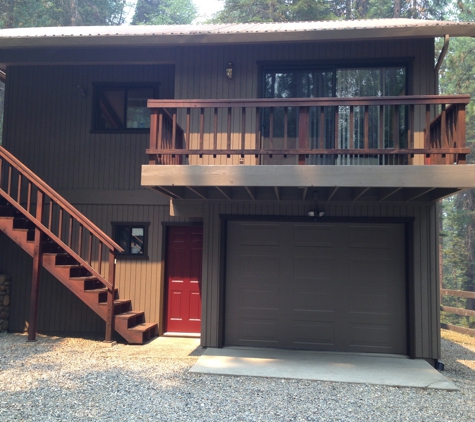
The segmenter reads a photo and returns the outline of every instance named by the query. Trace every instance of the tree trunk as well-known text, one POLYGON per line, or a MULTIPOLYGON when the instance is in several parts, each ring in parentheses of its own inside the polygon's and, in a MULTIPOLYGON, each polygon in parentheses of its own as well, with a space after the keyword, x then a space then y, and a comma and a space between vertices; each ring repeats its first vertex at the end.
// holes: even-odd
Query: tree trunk
POLYGON ((77 0, 70 0, 70 25, 73 26, 77 26, 78 24, 78 18, 77 20, 78 14, 78 7, 77 0))
POLYGON ((400 0, 394 0, 393 18, 400 18, 401 10, 401 4, 400 0))

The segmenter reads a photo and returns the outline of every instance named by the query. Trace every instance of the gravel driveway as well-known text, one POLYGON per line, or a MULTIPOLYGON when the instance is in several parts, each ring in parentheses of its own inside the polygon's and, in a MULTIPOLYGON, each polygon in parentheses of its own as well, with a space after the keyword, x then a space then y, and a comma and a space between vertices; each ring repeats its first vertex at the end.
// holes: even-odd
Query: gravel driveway
POLYGON ((201 353, 196 340, 178 339, 162 339, 146 346, 118 345, 110 348, 100 342, 81 339, 42 337, 35 343, 27 343, 24 335, 0 334, 0 421, 366 421, 429 421, 454 422, 475 421, 475 339, 455 335, 457 342, 443 340, 445 373, 461 390, 456 392, 323 382, 258 378, 213 376, 186 373, 201 353))

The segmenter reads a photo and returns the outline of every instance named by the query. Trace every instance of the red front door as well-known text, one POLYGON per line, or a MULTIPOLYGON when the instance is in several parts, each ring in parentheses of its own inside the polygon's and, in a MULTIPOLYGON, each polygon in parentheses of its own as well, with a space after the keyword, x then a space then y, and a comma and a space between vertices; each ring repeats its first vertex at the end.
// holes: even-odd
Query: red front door
POLYGON ((170 226, 168 229, 166 271, 167 289, 166 320, 165 332, 196 333, 200 333, 201 327, 201 283, 202 261, 202 247, 203 231, 201 226, 170 226))

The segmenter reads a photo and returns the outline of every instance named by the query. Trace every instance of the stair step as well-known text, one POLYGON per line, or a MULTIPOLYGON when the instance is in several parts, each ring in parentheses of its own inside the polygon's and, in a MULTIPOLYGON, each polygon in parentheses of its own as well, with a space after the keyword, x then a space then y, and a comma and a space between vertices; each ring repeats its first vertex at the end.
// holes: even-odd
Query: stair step
POLYGON ((55 242, 51 240, 44 240, 42 243, 42 250, 44 254, 48 254, 65 253, 65 252, 62 247, 61 247, 55 242))
POLYGON ((115 324, 116 330, 121 331, 130 329, 132 327, 136 326, 145 322, 145 316, 144 312, 138 311, 130 311, 115 315, 115 324))
POLYGON ((19 213, 13 206, 9 205, 2 204, 1 206, 0 204, 0 216, 5 217, 14 217, 19 215, 19 213))
POLYGON ((144 332, 151 330, 149 329, 151 329, 156 327, 157 325, 158 324, 150 323, 142 323, 128 329, 131 331, 144 332))
POLYGON ((67 253, 58 253, 57 255, 56 253, 56 258, 55 262, 57 266, 62 265, 78 265, 78 263, 76 259, 71 256, 67 253))
POLYGON ((35 224, 33 223, 25 217, 21 216, 18 216, 14 218, 13 223, 13 229, 35 229, 35 224))

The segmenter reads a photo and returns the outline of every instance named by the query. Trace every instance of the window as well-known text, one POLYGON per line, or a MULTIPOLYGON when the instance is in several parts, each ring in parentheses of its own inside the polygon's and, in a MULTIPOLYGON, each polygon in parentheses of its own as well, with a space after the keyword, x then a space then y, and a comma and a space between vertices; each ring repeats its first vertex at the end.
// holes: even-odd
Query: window
POLYGON ((147 106, 147 100, 157 98, 158 94, 158 87, 154 84, 107 85, 105 84, 94 84, 93 131, 120 132, 148 132, 150 127, 150 112, 147 106))
MULTIPOLYGON (((289 98, 399 96, 407 94, 407 73, 406 66, 400 65, 376 66, 327 66, 323 67, 313 66, 296 67, 283 65, 264 67, 262 74, 262 96, 266 98, 289 98)), ((319 107, 310 107, 309 114, 310 148, 317 148, 318 134, 323 133, 324 148, 348 148, 350 136, 354 139, 355 148, 364 148, 364 107, 356 106, 351 112, 350 107, 340 106, 336 120, 334 110, 330 107, 325 107, 322 115, 319 107), (335 129, 336 125, 338 129, 338 138, 335 142, 335 129)), ((383 106, 383 118, 379 115, 380 109, 376 106, 369 106, 369 123, 372 128, 369 148, 376 148, 381 144, 390 149, 396 142, 403 147, 407 144, 406 133, 406 106, 383 106), (399 134, 394 131, 395 127, 399 128, 399 134), (382 134, 382 139, 377 138, 382 134)), ((263 147, 271 149, 279 147, 285 137, 289 149, 296 148, 298 143, 298 107, 276 107, 272 110, 266 108, 262 114, 263 147), (271 121, 272 123, 272 143, 271 140, 271 121)), ((327 156, 322 158, 312 156, 306 159, 308 164, 335 164, 333 157, 327 156)), ((287 158, 288 164, 294 164, 291 159, 287 158)), ((370 164, 367 159, 361 164, 370 164)))
POLYGON ((125 251, 118 254, 118 258, 123 257, 142 259, 147 259, 147 246, 148 228, 150 223, 125 223, 113 222, 112 225, 114 239, 125 251))

